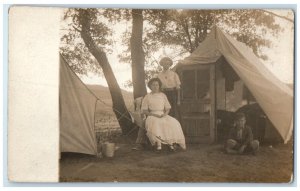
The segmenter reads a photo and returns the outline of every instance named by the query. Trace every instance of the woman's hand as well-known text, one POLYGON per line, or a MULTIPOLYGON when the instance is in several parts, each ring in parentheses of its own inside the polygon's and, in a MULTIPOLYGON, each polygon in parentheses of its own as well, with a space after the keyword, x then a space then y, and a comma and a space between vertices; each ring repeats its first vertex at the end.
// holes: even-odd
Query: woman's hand
POLYGON ((167 113, 161 114, 160 115, 151 113, 147 116, 153 116, 159 118, 166 117, 164 116, 169 115, 167 113))
POLYGON ((165 114, 161 114, 160 117, 161 118, 162 118, 168 115, 169 114, 163 113, 165 114))
POLYGON ((152 114, 150 115, 158 118, 161 118, 161 115, 155 114, 152 114))
POLYGON ((161 115, 156 114, 152 114, 152 116, 159 118, 161 118, 165 116, 167 115, 165 114, 159 114, 161 115))

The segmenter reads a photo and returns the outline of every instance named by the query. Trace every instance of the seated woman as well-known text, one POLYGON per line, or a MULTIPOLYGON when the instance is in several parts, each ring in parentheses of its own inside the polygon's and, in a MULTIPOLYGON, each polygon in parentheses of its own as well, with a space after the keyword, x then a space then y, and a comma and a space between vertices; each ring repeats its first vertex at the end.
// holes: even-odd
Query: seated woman
POLYGON ((165 144, 169 145, 171 150, 174 150, 173 144, 179 144, 182 149, 186 149, 185 139, 180 123, 174 118, 168 115, 171 107, 169 102, 165 94, 160 91, 162 85, 161 81, 157 78, 153 78, 148 82, 148 86, 151 90, 151 93, 147 94, 144 98, 142 102, 142 106, 141 108, 143 113, 147 116, 145 124, 146 132, 147 130, 147 135, 152 145, 156 145, 158 151, 162 149, 161 145, 165 144))

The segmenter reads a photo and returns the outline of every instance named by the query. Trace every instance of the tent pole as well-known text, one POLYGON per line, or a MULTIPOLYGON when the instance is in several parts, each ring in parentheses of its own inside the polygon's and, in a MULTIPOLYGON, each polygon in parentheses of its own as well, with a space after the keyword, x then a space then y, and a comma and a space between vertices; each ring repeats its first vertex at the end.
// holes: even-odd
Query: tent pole
POLYGON ((225 91, 225 112, 226 110, 226 89, 225 91))

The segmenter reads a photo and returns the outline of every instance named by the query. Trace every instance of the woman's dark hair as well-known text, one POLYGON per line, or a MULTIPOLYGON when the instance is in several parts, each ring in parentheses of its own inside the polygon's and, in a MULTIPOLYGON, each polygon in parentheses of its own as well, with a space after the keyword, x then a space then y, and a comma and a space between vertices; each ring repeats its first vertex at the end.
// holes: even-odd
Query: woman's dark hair
POLYGON ((243 113, 241 112, 239 112, 235 114, 235 120, 238 120, 244 118, 246 119, 246 115, 243 113))
POLYGON ((159 89, 161 90, 162 84, 161 80, 158 78, 154 78, 150 79, 148 83, 147 82, 147 87, 148 85, 149 89, 153 90, 151 88, 152 83, 156 81, 157 81, 159 85, 159 89))

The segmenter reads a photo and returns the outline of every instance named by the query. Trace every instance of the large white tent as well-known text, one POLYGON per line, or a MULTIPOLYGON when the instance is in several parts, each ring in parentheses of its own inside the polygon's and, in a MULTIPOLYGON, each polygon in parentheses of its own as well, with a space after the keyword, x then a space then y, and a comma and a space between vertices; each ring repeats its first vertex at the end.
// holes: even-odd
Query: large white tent
POLYGON ((77 76, 71 69, 62 56, 60 56, 60 86, 59 93, 60 115, 60 152, 73 152, 89 154, 95 155, 97 152, 96 136, 95 135, 94 127, 95 121, 94 123, 96 104, 98 99, 82 82, 77 76))
POLYGON ((282 137, 285 143, 290 140, 293 129, 293 91, 285 84, 274 76, 254 54, 252 50, 242 43, 239 42, 224 32, 218 27, 214 26, 211 30, 210 34, 207 37, 192 54, 179 63, 176 67, 180 67, 184 65, 205 64, 216 62, 221 56, 224 56, 226 60, 231 66, 251 92, 259 104, 282 137))

